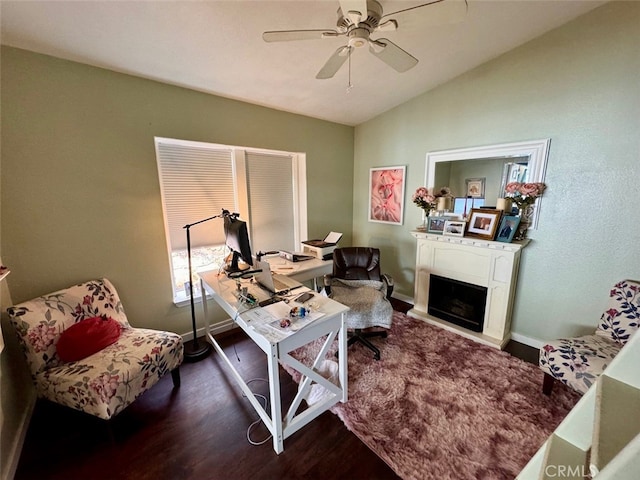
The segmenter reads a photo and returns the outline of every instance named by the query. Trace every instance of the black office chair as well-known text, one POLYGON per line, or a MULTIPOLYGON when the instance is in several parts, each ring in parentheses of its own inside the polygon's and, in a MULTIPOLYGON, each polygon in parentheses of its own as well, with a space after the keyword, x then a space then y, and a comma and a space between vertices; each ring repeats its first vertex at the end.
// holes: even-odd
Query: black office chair
POLYGON ((373 351, 375 360, 380 360, 380 350, 368 339, 374 337, 387 337, 387 330, 363 331, 371 327, 379 327, 390 328, 393 314, 393 309, 389 300, 394 286, 392 277, 381 273, 379 249, 368 247, 348 247, 335 249, 333 256, 333 274, 325 276, 325 288, 329 296, 340 303, 350 307, 350 311, 346 315, 346 328, 353 330, 349 335, 348 345, 350 346, 357 342, 361 343, 373 351))

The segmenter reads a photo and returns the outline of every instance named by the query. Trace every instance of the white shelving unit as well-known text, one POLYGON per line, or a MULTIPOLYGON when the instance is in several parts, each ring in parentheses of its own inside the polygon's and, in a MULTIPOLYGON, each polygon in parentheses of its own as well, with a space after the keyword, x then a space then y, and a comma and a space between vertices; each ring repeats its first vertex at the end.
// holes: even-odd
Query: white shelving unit
POLYGON ((623 348, 594 384, 585 394, 520 473, 516 480, 564 479, 637 480, 640 476, 640 336, 636 334, 623 348))

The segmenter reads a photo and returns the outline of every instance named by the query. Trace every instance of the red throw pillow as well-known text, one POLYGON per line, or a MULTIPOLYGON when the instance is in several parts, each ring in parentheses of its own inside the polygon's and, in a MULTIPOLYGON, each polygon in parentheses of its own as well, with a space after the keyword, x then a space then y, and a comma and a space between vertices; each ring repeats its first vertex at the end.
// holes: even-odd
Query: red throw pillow
POLYGON ((119 322, 109 317, 93 317, 81 321, 66 329, 61 335, 56 346, 58 355, 64 362, 71 362, 80 360, 89 356, 116 342, 120 336, 121 330, 121 326, 119 322))

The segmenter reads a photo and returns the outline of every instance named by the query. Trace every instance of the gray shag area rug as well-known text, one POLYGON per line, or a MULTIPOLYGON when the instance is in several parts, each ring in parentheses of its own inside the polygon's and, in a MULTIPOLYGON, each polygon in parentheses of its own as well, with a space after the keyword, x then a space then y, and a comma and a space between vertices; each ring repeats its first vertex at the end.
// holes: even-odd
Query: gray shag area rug
MULTIPOLYGON (((541 389, 543 373, 536 366, 493 348, 486 346, 395 311, 393 322, 387 338, 372 339, 381 351, 381 361, 375 361, 370 350, 359 344, 350 347, 348 353, 349 382, 348 403, 335 405, 332 410, 347 427, 404 479, 513 479, 520 471, 580 398, 579 394, 557 383, 551 396, 544 395, 541 389)), ((323 342, 319 340, 296 351, 294 356, 309 365, 323 342)), ((301 374, 288 368, 295 381, 299 381, 301 374)), ((334 360, 335 345, 328 358, 334 360)))

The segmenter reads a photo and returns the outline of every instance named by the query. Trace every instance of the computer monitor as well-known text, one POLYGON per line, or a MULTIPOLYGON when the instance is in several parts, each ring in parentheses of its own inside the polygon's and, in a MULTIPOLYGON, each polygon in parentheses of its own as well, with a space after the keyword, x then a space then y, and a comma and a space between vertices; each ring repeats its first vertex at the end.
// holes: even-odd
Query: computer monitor
POLYGON ((227 247, 231 250, 231 259, 226 263, 225 270, 228 274, 242 271, 253 265, 252 255, 248 233, 247 223, 237 218, 237 214, 224 214, 224 229, 227 247), (247 264, 244 268, 240 267, 239 262, 240 257, 247 264))
POLYGON ((469 214, 472 208, 479 208, 484 205, 485 199, 483 198, 459 197, 456 197, 454 201, 454 208, 452 213, 461 215, 465 214, 469 214))

